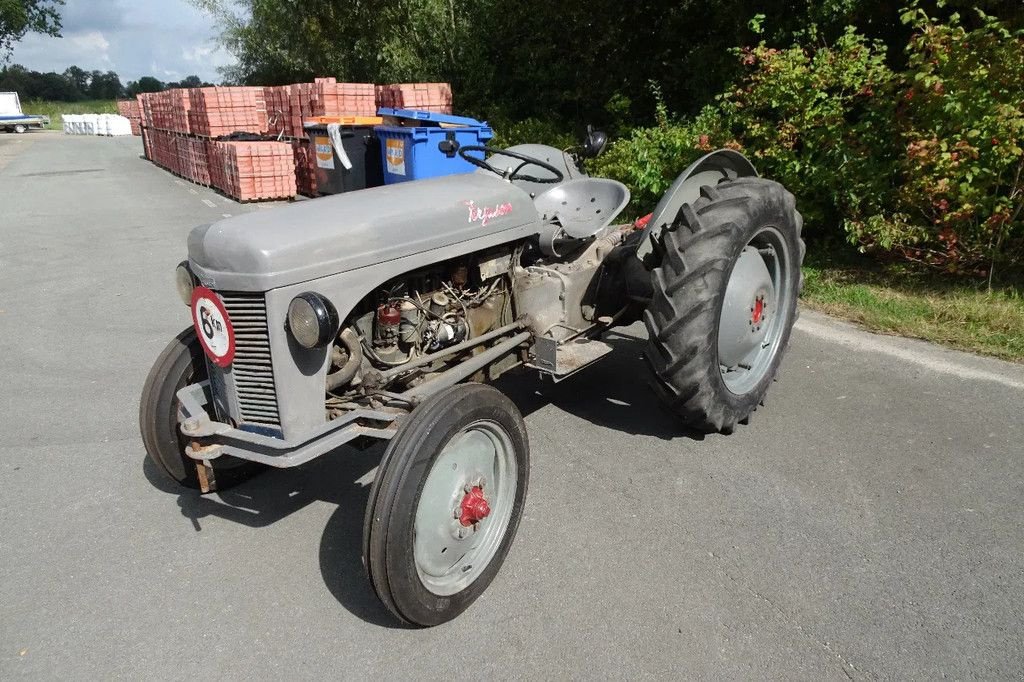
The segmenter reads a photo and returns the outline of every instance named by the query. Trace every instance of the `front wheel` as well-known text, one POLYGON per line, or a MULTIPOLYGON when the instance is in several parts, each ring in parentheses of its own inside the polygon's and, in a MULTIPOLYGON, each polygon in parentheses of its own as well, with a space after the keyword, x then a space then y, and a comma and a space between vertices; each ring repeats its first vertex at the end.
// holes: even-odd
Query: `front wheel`
POLYGON ((759 406, 779 369, 795 319, 802 279, 800 269, 805 249, 801 238, 802 218, 796 210, 794 197, 778 183, 758 178, 741 178, 702 188, 699 200, 683 206, 674 225, 664 231, 661 243, 661 263, 651 273, 654 295, 645 316, 650 338, 646 356, 669 407, 693 428, 709 432, 730 432, 759 406))
POLYGON ((525 425, 515 404, 493 387, 476 384, 461 384, 437 393, 412 412, 386 450, 368 501, 364 530, 364 561, 373 589, 386 607, 402 621, 420 626, 434 626, 451 620, 468 608, 485 590, 497 574, 511 546, 523 511, 529 472, 529 450, 525 425))
POLYGON ((22 124, 18 124, 14 126, 14 132, 20 134, 24 133, 27 131, 27 127, 22 124))
POLYGON ((199 489, 205 492, 224 489, 248 479, 265 469, 262 465, 224 456, 213 461, 210 469, 185 455, 187 440, 179 429, 177 392, 188 385, 207 379, 207 367, 203 351, 194 329, 190 327, 177 335, 156 360, 144 385, 140 402, 140 430, 144 446, 150 459, 165 476, 185 487, 199 489))

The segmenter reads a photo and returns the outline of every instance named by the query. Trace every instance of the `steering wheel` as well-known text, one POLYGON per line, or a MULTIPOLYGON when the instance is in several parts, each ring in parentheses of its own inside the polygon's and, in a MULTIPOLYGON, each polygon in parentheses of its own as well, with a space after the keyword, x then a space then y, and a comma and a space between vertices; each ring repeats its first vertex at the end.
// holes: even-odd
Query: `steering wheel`
POLYGON ((541 160, 518 152, 481 145, 465 145, 458 148, 458 154, 461 158, 475 166, 490 171, 508 180, 517 180, 536 183, 551 184, 562 182, 564 178, 562 171, 552 165, 541 160), (501 155, 515 159, 523 162, 510 172, 497 169, 484 159, 469 155, 468 152, 483 152, 484 154, 501 155), (521 169, 530 165, 535 165, 551 173, 555 177, 542 178, 520 173, 521 169))

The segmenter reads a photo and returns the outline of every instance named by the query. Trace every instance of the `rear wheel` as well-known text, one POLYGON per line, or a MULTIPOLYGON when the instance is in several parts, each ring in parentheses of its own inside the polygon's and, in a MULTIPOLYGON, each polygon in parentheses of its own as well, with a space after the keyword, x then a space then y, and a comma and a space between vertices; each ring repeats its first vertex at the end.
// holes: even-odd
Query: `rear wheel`
POLYGON ((652 272, 654 296, 645 316, 650 338, 646 356, 669 407, 692 427, 709 432, 731 432, 737 423, 746 420, 764 398, 780 367, 796 316, 804 248, 801 238, 802 218, 796 210, 794 196, 777 183, 759 178, 742 178, 703 188, 699 200, 682 208, 675 224, 662 233, 662 263, 652 272))
POLYGON ((515 405, 499 391, 487 385, 462 384, 438 393, 419 406, 409 417, 386 450, 371 491, 364 528, 364 562, 373 588, 386 607, 402 621, 421 626, 434 626, 455 618, 477 599, 496 576, 510 548, 522 514, 529 471, 529 452, 525 425, 515 405))
POLYGON ((163 474, 183 486, 208 492, 229 487, 248 479, 265 469, 262 465, 234 458, 224 457, 213 461, 210 469, 185 454, 187 440, 181 432, 178 423, 178 391, 188 385, 207 379, 207 367, 203 351, 194 329, 190 327, 177 335, 156 360, 145 382, 140 403, 140 430, 147 455, 163 474))

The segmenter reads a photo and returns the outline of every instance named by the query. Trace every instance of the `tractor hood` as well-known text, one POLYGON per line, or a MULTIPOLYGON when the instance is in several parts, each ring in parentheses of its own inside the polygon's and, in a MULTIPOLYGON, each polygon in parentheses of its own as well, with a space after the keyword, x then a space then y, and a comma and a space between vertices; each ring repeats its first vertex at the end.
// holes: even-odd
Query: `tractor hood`
POLYGON ((191 267, 204 285, 230 290, 263 291, 365 267, 504 232, 535 223, 539 218, 529 194, 494 176, 465 174, 357 191, 246 214, 194 229, 189 235, 188 250, 191 267))

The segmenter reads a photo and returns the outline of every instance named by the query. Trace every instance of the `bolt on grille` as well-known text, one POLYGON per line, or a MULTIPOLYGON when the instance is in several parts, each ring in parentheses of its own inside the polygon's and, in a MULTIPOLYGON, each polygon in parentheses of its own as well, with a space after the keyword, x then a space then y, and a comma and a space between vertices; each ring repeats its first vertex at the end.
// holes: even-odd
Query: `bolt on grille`
POLYGON ((231 367, 240 415, 241 422, 276 427, 280 427, 280 421, 271 358, 265 299, 263 294, 233 293, 218 292, 230 317, 235 336, 235 354, 231 367))

